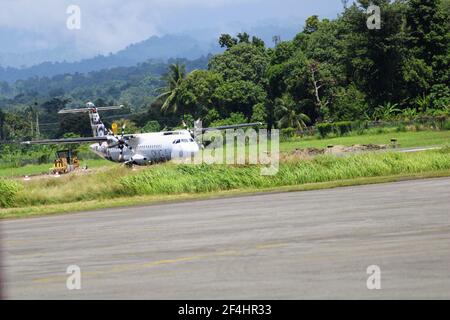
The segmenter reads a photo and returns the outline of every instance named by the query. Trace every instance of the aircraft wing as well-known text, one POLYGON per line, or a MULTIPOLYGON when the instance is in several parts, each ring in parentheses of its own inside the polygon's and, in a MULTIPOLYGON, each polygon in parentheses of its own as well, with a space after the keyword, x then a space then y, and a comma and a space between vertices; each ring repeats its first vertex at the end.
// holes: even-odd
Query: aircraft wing
POLYGON ((118 110, 124 108, 124 105, 119 105, 121 106, 114 106, 100 107, 95 108, 99 111, 114 110, 118 110))
POLYGON ((88 137, 86 138, 76 138, 56 139, 39 140, 33 141, 25 141, 20 143, 23 144, 29 144, 27 145, 36 144, 76 144, 80 143, 99 142, 103 142, 108 141, 108 137, 88 137))
POLYGON ((90 111, 90 109, 86 108, 79 108, 75 109, 63 109, 57 112, 60 114, 64 114, 79 113, 86 113, 90 111))
POLYGON ((206 128, 202 128, 202 131, 203 133, 208 131, 217 130, 237 129, 242 128, 257 126, 260 126, 264 124, 260 122, 255 122, 257 123, 248 123, 244 124, 230 125, 215 127, 206 128))

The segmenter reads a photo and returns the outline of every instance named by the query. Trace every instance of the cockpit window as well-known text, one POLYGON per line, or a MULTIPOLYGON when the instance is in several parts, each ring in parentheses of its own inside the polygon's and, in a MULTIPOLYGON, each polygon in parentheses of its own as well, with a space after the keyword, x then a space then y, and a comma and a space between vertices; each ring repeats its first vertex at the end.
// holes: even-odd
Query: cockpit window
POLYGON ((194 142, 195 141, 191 138, 189 139, 178 139, 173 141, 173 144, 186 143, 190 142, 194 142))

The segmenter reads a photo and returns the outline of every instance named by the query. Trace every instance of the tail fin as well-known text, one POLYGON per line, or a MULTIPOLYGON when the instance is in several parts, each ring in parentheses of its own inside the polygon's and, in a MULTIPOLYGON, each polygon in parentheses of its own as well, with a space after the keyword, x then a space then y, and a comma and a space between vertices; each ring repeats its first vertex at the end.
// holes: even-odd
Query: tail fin
POLYGON ((106 129, 99 116, 98 111, 115 110, 123 108, 123 105, 118 106, 98 107, 98 108, 91 102, 86 103, 86 108, 74 109, 64 109, 59 111, 58 113, 61 114, 84 113, 89 113, 90 122, 94 137, 103 137, 106 133, 106 129))

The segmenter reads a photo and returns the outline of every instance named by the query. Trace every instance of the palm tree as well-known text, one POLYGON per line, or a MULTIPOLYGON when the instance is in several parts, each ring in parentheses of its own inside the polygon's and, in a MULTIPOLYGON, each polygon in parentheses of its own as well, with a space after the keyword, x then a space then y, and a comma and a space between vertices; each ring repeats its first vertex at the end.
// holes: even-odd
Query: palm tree
POLYGON ((424 112, 430 107, 431 103, 431 97, 429 94, 427 97, 424 93, 422 96, 417 98, 416 101, 416 103, 420 112, 424 112))
POLYGON ((178 63, 174 63, 169 66, 169 70, 167 74, 162 77, 166 82, 166 86, 160 89, 164 92, 158 96, 156 100, 162 100, 164 101, 160 109, 164 112, 171 111, 176 113, 178 109, 178 99, 179 89, 182 83, 186 77, 186 69, 185 65, 181 65, 178 63))
POLYGON ((395 114, 396 114, 402 111, 398 108, 397 109, 398 104, 397 103, 393 104, 389 102, 383 105, 379 105, 375 110, 373 116, 376 120, 392 120, 395 114))
POLYGON ((278 123, 279 127, 288 128, 288 127, 301 130, 306 128, 306 122, 310 122, 310 118, 306 114, 298 112, 296 104, 292 98, 287 96, 283 96, 283 98, 276 99, 275 104, 276 112, 279 119, 278 123))
POLYGON ((404 109, 401 114, 402 118, 407 121, 412 121, 417 118, 418 113, 417 113, 416 109, 412 108, 406 108, 408 109, 404 109))

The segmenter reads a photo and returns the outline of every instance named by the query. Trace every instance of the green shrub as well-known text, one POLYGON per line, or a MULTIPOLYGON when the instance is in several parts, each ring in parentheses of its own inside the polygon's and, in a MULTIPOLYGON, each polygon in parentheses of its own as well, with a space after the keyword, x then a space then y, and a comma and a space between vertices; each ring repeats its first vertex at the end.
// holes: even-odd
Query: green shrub
POLYGON ((335 123, 335 128, 337 129, 337 133, 341 136, 351 132, 352 130, 352 122, 348 121, 343 121, 335 123))
POLYGON ((321 123, 316 126, 316 127, 319 132, 320 136, 323 138, 327 137, 327 136, 333 132, 334 124, 332 123, 321 123))
POLYGON ((357 131, 363 129, 361 130, 368 129, 369 127, 369 122, 365 120, 358 120, 356 121, 352 121, 351 124, 351 128, 353 131, 357 131))
POLYGON ((368 128, 368 123, 365 121, 357 121, 353 122, 349 121, 339 121, 341 122, 329 123, 319 123, 316 127, 319 132, 319 134, 323 139, 333 133, 338 136, 342 136, 350 133, 355 130, 359 132, 364 132, 365 129, 368 128))
POLYGON ((296 130, 293 128, 284 128, 282 129, 281 130, 281 137, 284 139, 289 139, 295 136, 296 134, 296 130))
POLYGON ((247 121, 246 117, 241 113, 237 112, 238 113, 231 113, 229 118, 219 120, 215 121, 210 124, 210 127, 216 127, 228 125, 232 125, 246 123, 247 121))
POLYGON ((355 119, 361 119, 364 111, 368 109, 367 100, 368 100, 363 92, 359 91, 355 85, 351 84, 346 88, 337 88, 335 95, 335 99, 332 107, 328 109, 328 112, 326 112, 326 117, 327 116, 335 121, 347 121, 355 119))
POLYGON ((433 122, 434 127, 439 130, 448 130, 448 129, 450 125, 449 123, 450 119, 449 120, 447 116, 438 116, 437 118, 436 116, 433 122))
POLYGON ((418 123, 414 123, 415 132, 416 131, 422 131, 423 127, 422 125, 418 123))
POLYGON ((450 120, 446 120, 444 123, 443 128, 445 130, 450 130, 450 120))
POLYGON ((15 198, 17 194, 21 189, 21 185, 14 181, 10 180, 0 179, 0 208, 4 208, 13 206, 15 201, 15 198))
POLYGON ((388 133, 389 131, 388 129, 383 127, 378 127, 380 128, 376 128, 375 133, 377 134, 381 134, 388 133))
POLYGON ((145 133, 152 132, 156 132, 160 131, 161 127, 158 121, 152 120, 153 121, 148 121, 145 126, 141 129, 141 132, 145 133))
POLYGON ((407 127, 403 124, 401 124, 396 128, 396 132, 405 132, 407 131, 407 127))
POLYGON ((351 130, 359 135, 360 135, 364 134, 367 129, 369 128, 369 124, 368 121, 364 120, 359 120, 351 122, 351 130))

